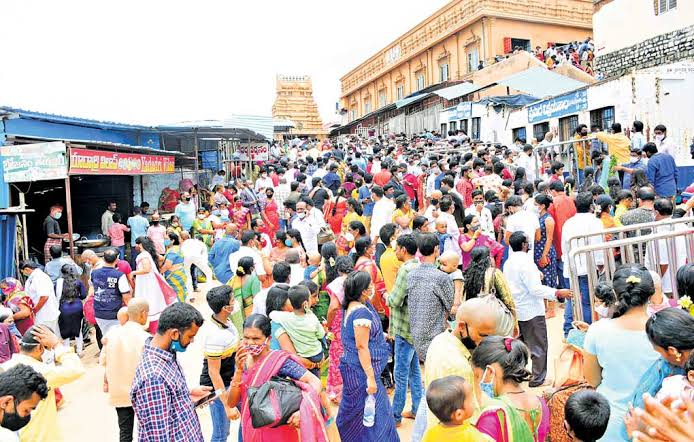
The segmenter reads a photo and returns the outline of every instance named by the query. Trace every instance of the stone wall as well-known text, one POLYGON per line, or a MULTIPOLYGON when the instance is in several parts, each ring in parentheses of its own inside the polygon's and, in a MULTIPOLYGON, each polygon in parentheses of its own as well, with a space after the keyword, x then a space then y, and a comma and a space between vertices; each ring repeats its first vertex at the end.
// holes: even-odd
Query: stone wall
POLYGON ((595 72, 604 74, 604 78, 619 77, 634 69, 642 69, 661 65, 687 59, 694 59, 694 25, 682 29, 664 34, 644 41, 636 45, 621 49, 595 58, 595 72))

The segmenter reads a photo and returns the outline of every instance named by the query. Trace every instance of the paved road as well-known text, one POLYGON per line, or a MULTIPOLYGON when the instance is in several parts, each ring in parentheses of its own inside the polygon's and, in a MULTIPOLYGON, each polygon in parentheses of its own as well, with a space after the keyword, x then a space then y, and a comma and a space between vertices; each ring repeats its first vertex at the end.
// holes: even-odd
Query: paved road
MULTIPOLYGON (((65 441, 77 441, 98 440, 105 442, 118 441, 118 428, 115 409, 109 406, 106 394, 102 392, 103 368, 98 365, 97 350, 96 345, 89 345, 82 360, 88 372, 77 381, 62 388, 66 401, 58 416, 65 441)), ((201 345, 205 327, 204 325, 198 337, 179 358, 190 386, 198 385, 198 380, 202 365, 202 352, 201 345)), ((561 337, 562 318, 556 317, 548 321, 550 348, 549 377, 552 377, 553 369, 552 358, 558 354, 561 348, 561 337)), ((211 421, 208 409, 199 410, 200 421, 206 441, 211 437, 211 421)), ((211 313, 202 294, 198 293, 194 304, 207 320, 211 313)), ((414 420, 404 420, 399 432, 402 441, 409 441, 414 420)), ((233 421, 229 441, 236 441, 238 423, 233 421)), ((564 310, 558 309, 558 314, 562 314, 564 310)), ((203 292, 205 292, 205 285, 201 285, 203 292)))

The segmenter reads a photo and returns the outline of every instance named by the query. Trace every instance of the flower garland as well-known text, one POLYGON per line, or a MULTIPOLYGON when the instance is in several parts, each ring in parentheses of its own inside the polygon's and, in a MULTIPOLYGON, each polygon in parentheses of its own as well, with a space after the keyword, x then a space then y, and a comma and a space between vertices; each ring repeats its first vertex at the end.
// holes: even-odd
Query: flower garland
POLYGON ((690 297, 685 295, 678 300, 678 306, 689 313, 692 316, 694 316, 694 303, 691 299, 690 297))

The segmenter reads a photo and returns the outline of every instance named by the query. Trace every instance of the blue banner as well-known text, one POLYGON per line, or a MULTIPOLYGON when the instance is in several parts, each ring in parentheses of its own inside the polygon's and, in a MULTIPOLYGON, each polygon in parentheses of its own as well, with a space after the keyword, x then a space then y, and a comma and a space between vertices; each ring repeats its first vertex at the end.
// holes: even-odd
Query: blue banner
POLYGON ((587 90, 584 89, 564 95, 546 100, 539 103, 528 106, 528 122, 532 124, 550 119, 572 114, 588 109, 587 90))
POLYGON ((455 111, 455 119, 466 119, 471 117, 472 113, 472 102, 461 102, 456 106, 455 111))

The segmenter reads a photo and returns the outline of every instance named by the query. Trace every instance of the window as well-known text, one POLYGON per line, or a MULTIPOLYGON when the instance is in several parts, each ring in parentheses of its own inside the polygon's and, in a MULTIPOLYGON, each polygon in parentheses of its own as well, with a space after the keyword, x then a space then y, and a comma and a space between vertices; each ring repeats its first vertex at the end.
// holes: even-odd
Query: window
POLYGON ((464 120, 460 120, 460 130, 464 132, 467 136, 468 132, 468 120, 466 119, 464 120))
POLYGON ((417 90, 419 90, 424 89, 425 85, 425 77, 423 72, 421 72, 417 74, 416 80, 417 86, 417 90))
POLYGON ((366 101, 364 104, 364 113, 365 115, 371 112, 371 105, 370 101, 366 101))
POLYGON ((676 8, 677 4, 677 0, 657 0, 657 5, 658 7, 657 14, 662 14, 676 8))
POLYGON ((478 67, 479 63, 479 57, 478 48, 477 47, 468 49, 468 72, 476 71, 478 67))
POLYGON ((455 121, 451 121, 449 124, 451 132, 452 131, 456 131, 457 129, 457 122, 455 121))
MULTIPOLYGON (((543 140, 545 136, 546 133, 549 132, 549 122, 543 122, 545 123, 541 123, 533 125, 533 136, 538 142, 543 140)), ((525 142, 528 142, 527 138, 525 142)))
POLYGON ((449 67, 448 63, 444 63, 446 64, 442 64, 439 66, 440 82, 445 82, 449 80, 449 67))
POLYGON ((473 117, 472 120, 471 131, 470 138, 474 140, 479 140, 481 131, 480 128, 481 122, 481 118, 479 117, 473 117))
POLYGON ((396 99, 398 100, 402 100, 404 97, 404 85, 402 84, 398 84, 396 88, 396 99))
POLYGON ((354 108, 351 110, 351 114, 350 121, 353 121, 357 119, 357 113, 356 108, 354 108))
POLYGON ((598 126, 602 130, 609 130, 614 122, 614 107, 604 107, 606 108, 597 109, 590 112, 590 120, 591 126, 598 126))
POLYGON ((520 139, 527 140, 526 133, 526 129, 525 127, 522 127, 518 128, 512 129, 512 132, 513 140, 520 139))
POLYGON ((386 104, 386 91, 387 90, 383 89, 379 91, 379 108, 384 107, 386 104))
POLYGON ((442 136, 446 136, 444 135, 447 134, 447 124, 445 123, 441 123, 441 131, 440 131, 442 136))
POLYGON ((559 141, 568 141, 573 135, 575 130, 578 126, 578 115, 573 115, 568 117, 562 118, 559 119, 559 141))
POLYGON ((530 40, 525 39, 513 38, 504 38, 504 53, 513 53, 517 49, 525 51, 531 51, 530 40))

